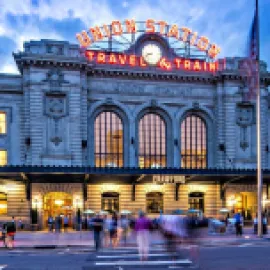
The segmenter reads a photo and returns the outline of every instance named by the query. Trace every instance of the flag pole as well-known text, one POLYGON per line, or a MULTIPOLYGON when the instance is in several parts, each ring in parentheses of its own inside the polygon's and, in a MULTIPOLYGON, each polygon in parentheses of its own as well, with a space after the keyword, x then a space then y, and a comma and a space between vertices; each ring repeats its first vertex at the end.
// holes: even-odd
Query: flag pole
POLYGON ((257 96, 257 108, 256 112, 257 126, 257 194, 258 216, 258 237, 262 237, 262 185, 263 187, 262 178, 261 157, 261 107, 260 74, 260 63, 259 42, 259 19, 258 0, 256 0, 256 33, 256 51, 257 49, 256 58, 256 66, 257 64, 256 73, 256 84, 257 92, 256 90, 257 96))

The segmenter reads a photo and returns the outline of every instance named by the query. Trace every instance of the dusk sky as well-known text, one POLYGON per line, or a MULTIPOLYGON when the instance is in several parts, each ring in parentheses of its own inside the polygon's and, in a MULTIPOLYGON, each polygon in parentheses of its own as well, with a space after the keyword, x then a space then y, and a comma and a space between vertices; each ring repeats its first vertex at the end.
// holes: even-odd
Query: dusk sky
MULTIPOLYGON (((162 0, 42 0, 0 0, 0 72, 11 73, 18 73, 17 69, 12 56, 12 52, 16 52, 22 50, 23 46, 23 42, 31 40, 49 39, 66 40, 78 44, 75 35, 82 30, 96 25, 109 24, 115 19, 119 20, 132 19, 142 21, 149 18, 157 20, 164 20, 171 24, 177 23, 180 26, 186 26, 197 32, 201 35, 207 36, 211 42, 218 44, 221 48, 221 52, 220 57, 241 56, 245 56, 247 51, 247 45, 248 37, 254 13, 255 0, 162 0)), ((267 62, 269 71, 270 63, 270 0, 260 0, 260 38, 261 59, 267 62)))

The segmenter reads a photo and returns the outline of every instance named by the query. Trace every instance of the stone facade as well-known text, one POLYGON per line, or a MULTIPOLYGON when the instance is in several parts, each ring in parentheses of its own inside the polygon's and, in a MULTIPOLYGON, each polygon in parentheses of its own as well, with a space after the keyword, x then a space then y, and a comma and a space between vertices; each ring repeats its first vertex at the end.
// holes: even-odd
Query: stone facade
MULTIPOLYGON (((226 58, 226 69, 213 74, 205 73, 187 73, 180 71, 143 70, 126 68, 121 69, 110 66, 100 68, 89 64, 81 54, 78 46, 62 41, 43 40, 26 42, 23 51, 13 55, 20 71, 21 75, 0 74, 0 111, 7 114, 7 133, 0 135, 0 149, 6 150, 8 155, 8 165, 94 166, 94 121, 97 114, 103 110, 115 111, 123 116, 124 134, 124 167, 138 167, 138 121, 145 112, 154 112, 164 116, 167 128, 167 167, 181 167, 180 148, 180 129, 180 124, 187 112, 194 111, 206 121, 207 131, 208 167, 252 169, 256 168, 256 133, 255 102, 243 103, 243 95, 247 90, 239 71, 239 58, 226 58)), ((265 63, 261 62, 261 69, 262 167, 270 169, 270 152, 269 91, 270 75, 267 71, 265 63)), ((26 209, 31 205, 26 199, 24 185, 16 183, 16 189, 8 190, 8 215, 27 216, 26 209), (20 206, 20 210, 15 209, 20 206)), ((178 202, 174 198, 174 185, 164 185, 161 191, 164 195, 164 210, 169 211, 177 208, 188 209, 189 185, 180 185, 178 202)), ((135 202, 131 200, 132 185, 123 185, 118 187, 121 205, 134 210, 145 209, 145 194, 147 185, 138 185, 135 202)), ((217 209, 223 206, 219 195, 220 189, 219 184, 202 184, 205 195, 205 213, 210 216, 217 214, 217 209)), ((48 183, 32 185, 32 198, 39 195, 41 202, 46 190, 66 192, 83 199, 82 193, 78 184, 65 184, 60 188, 48 183), (71 188, 64 189, 65 185, 75 185, 71 188)), ((98 185, 88 185, 88 195, 84 207, 99 211, 101 204, 102 183, 98 185)), ((12 180, 3 179, 7 184, 12 180)), ((232 193, 230 189, 228 197, 232 193)))

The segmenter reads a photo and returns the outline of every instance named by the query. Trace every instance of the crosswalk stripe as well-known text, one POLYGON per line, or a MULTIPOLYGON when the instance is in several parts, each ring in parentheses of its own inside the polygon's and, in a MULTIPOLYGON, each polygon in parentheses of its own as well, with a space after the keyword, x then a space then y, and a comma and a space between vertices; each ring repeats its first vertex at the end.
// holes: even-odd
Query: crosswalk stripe
POLYGON ((193 263, 190 260, 186 259, 183 260, 179 260, 161 261, 126 261, 108 262, 96 262, 95 265, 98 266, 125 266, 133 265, 131 266, 140 265, 159 265, 174 264, 189 265, 193 263))
MULTIPOLYGON (((110 258, 128 258, 139 257, 139 254, 126 254, 124 255, 106 255, 96 256, 96 257, 101 259, 110 258)), ((168 257, 172 255, 173 254, 166 253, 168 254, 161 253, 163 254, 148 254, 148 257, 168 257)))

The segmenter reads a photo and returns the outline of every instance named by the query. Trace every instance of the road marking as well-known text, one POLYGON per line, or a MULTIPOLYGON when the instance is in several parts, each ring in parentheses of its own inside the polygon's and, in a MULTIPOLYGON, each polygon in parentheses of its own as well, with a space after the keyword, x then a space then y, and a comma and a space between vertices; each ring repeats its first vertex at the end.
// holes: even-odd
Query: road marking
POLYGON ((245 243, 243 244, 237 246, 239 247, 247 247, 252 245, 252 243, 245 243))
POLYGON ((183 260, 179 260, 171 261, 173 260, 167 261, 127 261, 109 262, 96 262, 95 265, 98 266, 125 266, 133 265, 131 266, 140 265, 159 265, 174 264, 189 265, 193 263, 190 260, 186 259, 183 260))
MULTIPOLYGON (((128 258, 139 257, 139 254, 126 254, 124 255, 106 255, 96 256, 96 257, 101 259, 101 258, 105 259, 106 258, 128 258)), ((163 254, 148 254, 148 257, 160 257, 158 256, 168 257, 172 255, 173 254, 166 253, 168 254, 161 253, 163 254)))

